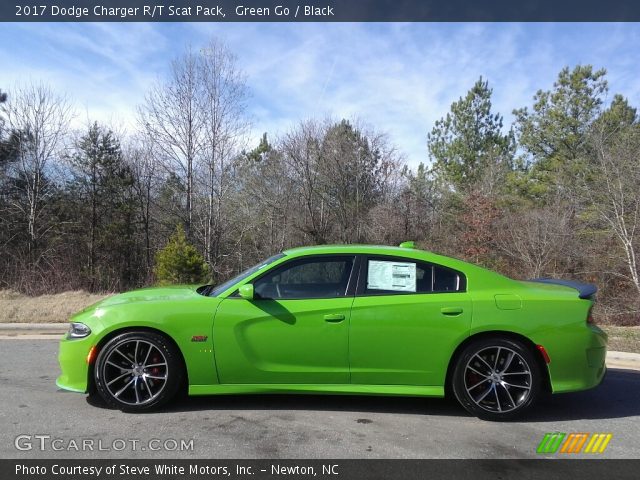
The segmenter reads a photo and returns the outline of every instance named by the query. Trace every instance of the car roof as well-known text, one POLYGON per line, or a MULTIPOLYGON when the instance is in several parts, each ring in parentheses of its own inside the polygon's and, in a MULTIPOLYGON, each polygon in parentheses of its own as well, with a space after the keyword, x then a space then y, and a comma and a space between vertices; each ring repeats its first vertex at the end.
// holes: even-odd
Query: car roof
POLYGON ((380 245, 350 244, 348 245, 325 245, 298 247, 283 251, 286 256, 294 257, 318 254, 338 254, 342 253, 353 254, 360 254, 383 255, 396 256, 437 263, 455 268, 463 269, 474 268, 475 266, 464 261, 449 257, 444 256, 427 251, 413 248, 380 245))
POLYGON ((413 248, 408 248, 380 245, 356 244, 330 244, 328 245, 322 245, 298 247, 286 250, 283 253, 287 255, 300 255, 324 253, 370 253, 391 254, 395 255, 420 252, 421 253, 429 253, 425 251, 413 248))

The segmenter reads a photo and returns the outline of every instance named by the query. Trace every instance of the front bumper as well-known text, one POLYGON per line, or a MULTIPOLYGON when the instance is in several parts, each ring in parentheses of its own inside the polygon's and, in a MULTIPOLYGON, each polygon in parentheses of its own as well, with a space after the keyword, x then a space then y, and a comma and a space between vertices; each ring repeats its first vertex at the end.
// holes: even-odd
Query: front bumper
POLYGON ((81 339, 71 339, 63 338, 60 342, 58 359, 61 371, 61 375, 56 379, 56 384, 59 388, 75 392, 86 393, 88 389, 88 380, 89 366, 87 362, 87 357, 92 346, 94 345, 92 335, 81 339))

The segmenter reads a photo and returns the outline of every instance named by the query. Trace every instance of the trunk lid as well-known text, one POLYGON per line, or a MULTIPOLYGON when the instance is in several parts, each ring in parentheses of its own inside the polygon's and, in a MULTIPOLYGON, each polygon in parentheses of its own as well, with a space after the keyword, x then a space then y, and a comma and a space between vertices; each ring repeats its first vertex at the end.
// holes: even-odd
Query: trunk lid
POLYGON ((578 298, 592 300, 597 292, 597 286, 593 284, 584 283, 576 281, 560 279, 542 278, 536 278, 525 283, 535 283, 548 285, 551 287, 563 287, 572 289, 578 292, 578 298))

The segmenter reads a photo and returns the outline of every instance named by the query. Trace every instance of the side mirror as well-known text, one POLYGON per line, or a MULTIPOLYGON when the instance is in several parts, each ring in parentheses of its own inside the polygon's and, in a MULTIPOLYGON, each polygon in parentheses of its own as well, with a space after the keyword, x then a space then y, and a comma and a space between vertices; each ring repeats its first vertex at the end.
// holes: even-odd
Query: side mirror
POLYGON ((253 300, 254 298, 254 288, 253 284, 244 284, 246 285, 242 285, 239 289, 239 293, 242 298, 248 300, 253 300))

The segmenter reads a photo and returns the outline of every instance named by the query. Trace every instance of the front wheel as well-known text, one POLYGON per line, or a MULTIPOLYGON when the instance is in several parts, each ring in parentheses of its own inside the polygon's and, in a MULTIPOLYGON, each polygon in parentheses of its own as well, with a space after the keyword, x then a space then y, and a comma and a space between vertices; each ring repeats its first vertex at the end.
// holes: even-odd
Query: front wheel
POLYGON ((471 343, 459 355, 453 372, 452 381, 453 392, 458 400, 465 409, 482 419, 498 421, 512 419, 522 414, 534 404, 540 394, 542 382, 542 373, 538 363, 529 348, 518 341, 502 338, 484 338, 471 343))
POLYGON ((179 353, 174 345, 163 336, 152 332, 139 331, 123 333, 108 341, 101 350, 95 363, 94 376, 96 390, 108 405, 125 411, 138 412, 156 408, 174 398, 183 381, 184 371, 179 353))

